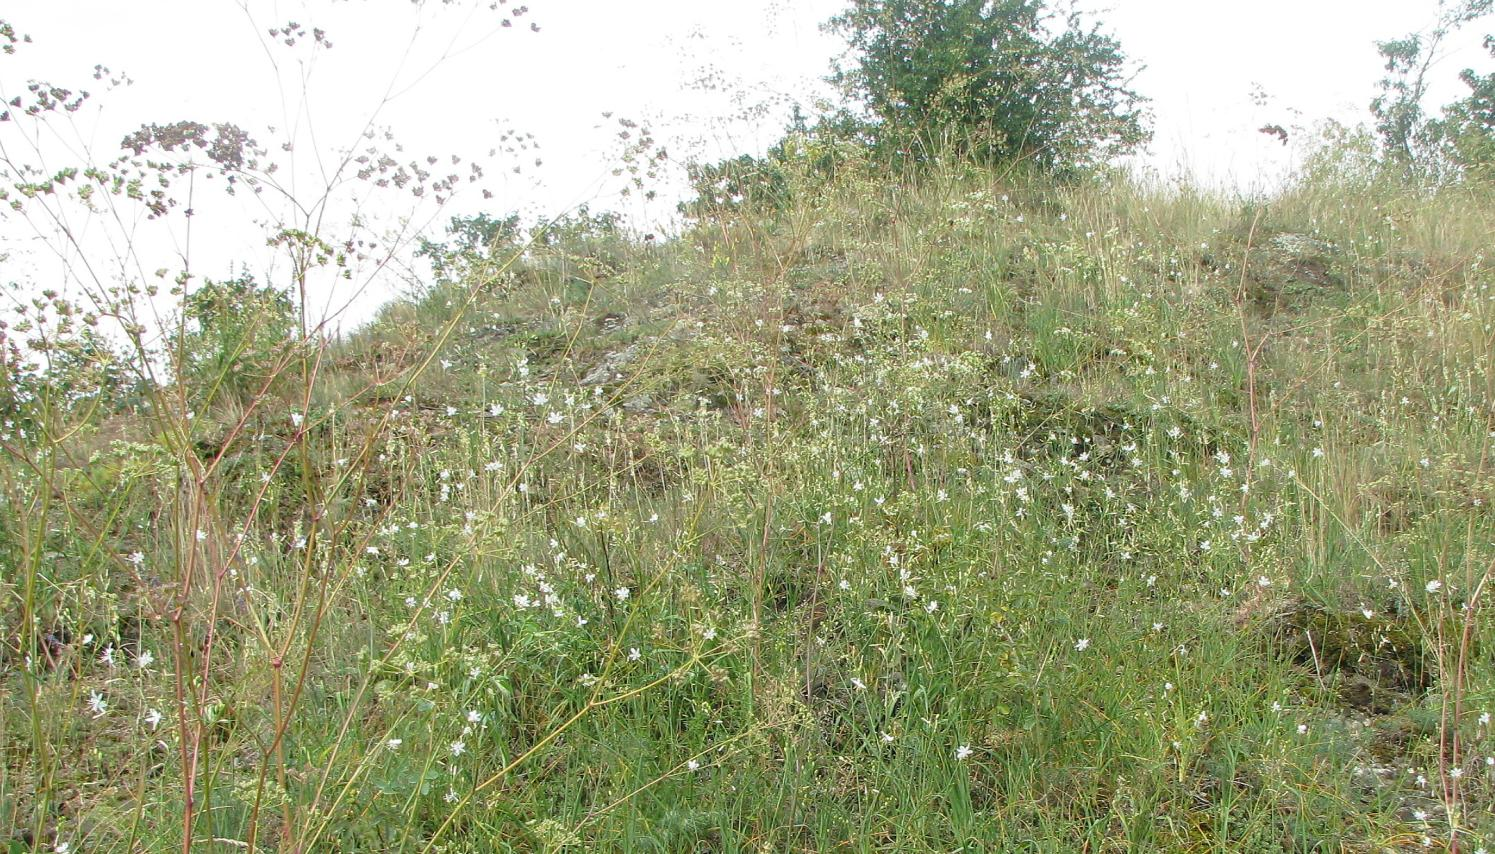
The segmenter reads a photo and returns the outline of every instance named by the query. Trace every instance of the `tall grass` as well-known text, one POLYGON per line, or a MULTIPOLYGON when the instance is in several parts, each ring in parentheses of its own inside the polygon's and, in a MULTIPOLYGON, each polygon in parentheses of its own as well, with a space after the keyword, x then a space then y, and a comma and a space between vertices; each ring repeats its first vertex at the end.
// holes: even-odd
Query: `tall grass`
POLYGON ((1495 286, 1482 237, 1495 227, 1488 194, 1408 195, 1403 188, 1314 171, 1279 197, 1235 200, 1106 178, 1068 184, 948 163, 899 177, 851 157, 829 178, 806 166, 782 208, 711 210, 679 238, 645 242, 614 230, 540 242, 399 306, 341 342, 310 335, 260 355, 267 380, 220 408, 177 379, 137 383, 138 400, 36 398, 4 437, 6 662, 0 809, 19 850, 828 850, 1476 850, 1492 842, 1492 622, 1481 605, 1491 568, 1495 286))

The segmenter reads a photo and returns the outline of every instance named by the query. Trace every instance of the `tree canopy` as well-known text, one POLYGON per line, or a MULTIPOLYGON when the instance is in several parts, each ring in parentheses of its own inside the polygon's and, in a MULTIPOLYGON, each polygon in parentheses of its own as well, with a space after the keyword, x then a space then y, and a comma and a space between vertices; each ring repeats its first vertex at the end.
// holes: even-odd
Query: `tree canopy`
POLYGON ((847 37, 851 55, 832 77, 868 113, 878 142, 927 153, 951 146, 981 159, 1030 161, 1044 170, 1088 165, 1134 149, 1149 138, 1144 98, 1130 88, 1128 62, 1117 39, 1072 11, 1059 12, 1042 0, 853 0, 828 26, 847 37))

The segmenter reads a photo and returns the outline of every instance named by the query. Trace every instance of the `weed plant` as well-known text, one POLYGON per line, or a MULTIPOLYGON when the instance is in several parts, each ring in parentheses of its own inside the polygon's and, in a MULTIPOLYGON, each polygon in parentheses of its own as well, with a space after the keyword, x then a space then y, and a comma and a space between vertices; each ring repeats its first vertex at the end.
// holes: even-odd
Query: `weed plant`
POLYGON ((1328 151, 1281 195, 1244 201, 1108 176, 1065 184, 948 162, 897 177, 848 155, 832 174, 791 171, 773 207, 708 206, 679 237, 647 240, 585 213, 546 239, 492 254, 470 246, 453 274, 340 340, 313 331, 212 341, 193 371, 151 377, 142 353, 107 358, 85 348, 80 306, 44 299, 9 329, 77 368, 29 378, 14 360, 1 445, 0 598, 5 602, 0 811, 11 850, 546 851, 1478 851, 1495 844, 1494 623, 1483 605, 1495 551, 1495 262, 1487 256, 1495 215, 1489 192, 1411 193, 1328 151))

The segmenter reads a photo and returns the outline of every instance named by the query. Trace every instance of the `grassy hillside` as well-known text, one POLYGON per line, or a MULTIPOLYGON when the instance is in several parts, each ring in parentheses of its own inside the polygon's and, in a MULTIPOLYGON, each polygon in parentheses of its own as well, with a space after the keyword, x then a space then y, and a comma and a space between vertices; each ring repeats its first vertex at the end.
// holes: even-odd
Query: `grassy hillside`
POLYGON ((1484 606, 1495 552, 1495 258, 1495 203, 1472 190, 1422 197, 1322 163, 1281 197, 1247 203, 1108 180, 1063 187, 953 165, 903 180, 851 162, 831 181, 795 176, 782 209, 717 211, 678 239, 645 241, 584 217, 523 254, 469 254, 449 278, 336 344, 231 353, 236 370, 112 407, 42 399, 30 424, 8 425, 0 584, 6 608, 0 809, 13 850, 158 851, 182 845, 190 776, 194 845, 202 850, 473 851, 1379 851, 1495 847, 1495 620, 1484 606))

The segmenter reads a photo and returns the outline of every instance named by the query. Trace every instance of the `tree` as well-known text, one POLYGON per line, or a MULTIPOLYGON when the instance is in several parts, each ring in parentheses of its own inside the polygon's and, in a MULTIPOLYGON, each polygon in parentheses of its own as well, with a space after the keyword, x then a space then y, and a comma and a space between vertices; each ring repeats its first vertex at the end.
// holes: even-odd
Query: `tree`
POLYGON ((1043 0, 851 0, 851 5, 827 25, 848 38, 853 60, 832 78, 870 113, 878 142, 927 154, 950 146, 984 160, 1027 161, 1047 170, 1085 166, 1131 150, 1149 139, 1144 98, 1129 87, 1128 63, 1118 41, 1095 26, 1087 26, 1078 13, 1053 11, 1043 0))
MULTIPOLYGON (((1472 89, 1468 97, 1445 107, 1441 118, 1428 117, 1422 105, 1431 85, 1430 73, 1447 38, 1463 26, 1489 14, 1495 7, 1495 0, 1460 0, 1440 3, 1439 19, 1430 31, 1376 43, 1387 73, 1379 84, 1381 93, 1370 103, 1383 161, 1417 180, 1436 183, 1492 163, 1491 155, 1495 150, 1495 74, 1481 76, 1472 69, 1465 69, 1459 77, 1472 89)), ((1495 56, 1495 42, 1488 36, 1484 44, 1495 56)))
MULTIPOLYGON (((1445 107, 1443 119, 1438 123, 1438 131, 1443 140, 1445 155, 1462 173, 1488 176, 1495 172, 1495 71, 1481 75, 1472 69, 1464 69, 1459 78, 1471 90, 1467 96, 1445 107)), ((1495 35, 1486 35, 1482 45, 1495 60, 1495 35)))

